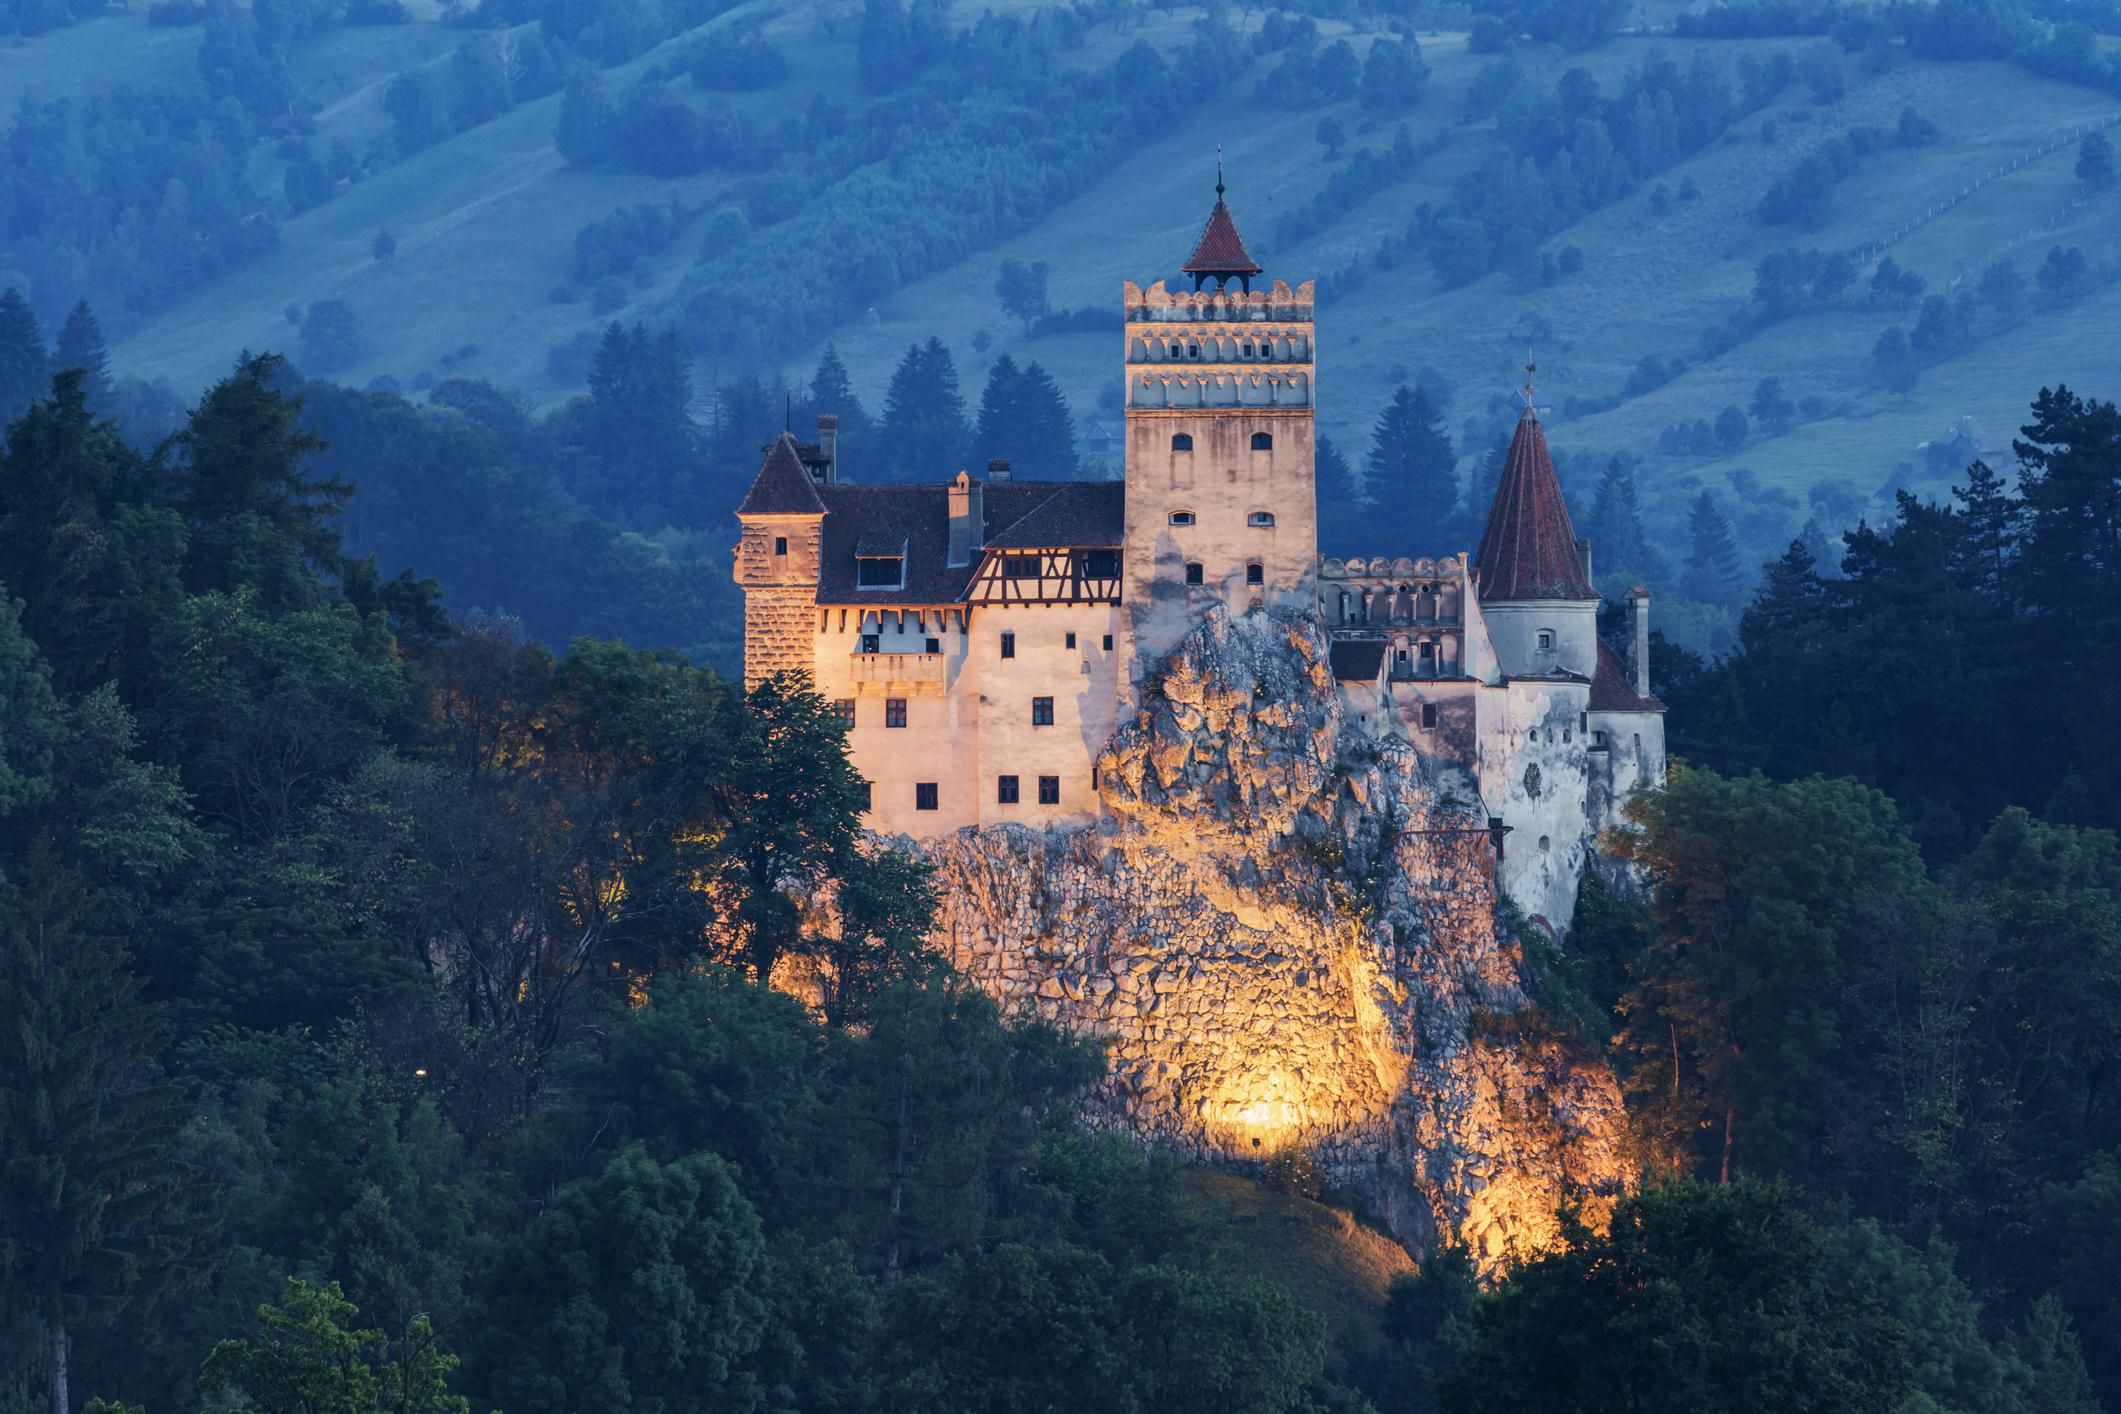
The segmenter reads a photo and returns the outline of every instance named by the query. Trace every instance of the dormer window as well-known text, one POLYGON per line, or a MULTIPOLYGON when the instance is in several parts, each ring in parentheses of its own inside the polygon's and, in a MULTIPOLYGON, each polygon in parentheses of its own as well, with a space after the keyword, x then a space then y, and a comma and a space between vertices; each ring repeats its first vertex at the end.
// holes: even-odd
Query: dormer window
POLYGON ((1172 451, 1184 451, 1191 452, 1194 448, 1194 443, 1191 434, 1183 433, 1172 434, 1170 446, 1172 451))
POLYGON ((1274 513, 1263 511, 1254 511, 1248 517, 1248 525, 1255 528, 1272 528, 1277 523, 1274 513))
POLYGON ((857 587, 863 589, 901 589, 904 583, 903 557, 862 557, 858 559, 857 587))
POLYGON ((1262 432, 1252 434, 1250 444, 1252 450, 1273 450, 1273 439, 1271 434, 1262 432))
POLYGON ((1177 510, 1169 513, 1168 520, 1169 524, 1175 526, 1193 526, 1196 522, 1196 514, 1188 510, 1177 510))

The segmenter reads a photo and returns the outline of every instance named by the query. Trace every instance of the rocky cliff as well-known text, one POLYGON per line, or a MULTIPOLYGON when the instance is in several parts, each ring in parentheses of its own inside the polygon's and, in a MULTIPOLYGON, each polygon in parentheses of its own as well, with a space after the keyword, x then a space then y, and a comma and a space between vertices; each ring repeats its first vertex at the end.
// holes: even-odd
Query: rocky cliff
POLYGON ((1471 779, 1395 741, 1379 746, 1345 720, 1316 622, 1257 611, 1237 619, 1217 610, 1167 658, 1135 721, 1120 729, 1098 763, 1106 820, 1096 828, 1041 832, 1007 826, 972 830, 927 845, 945 892, 938 937, 959 967, 995 994, 1104 1041, 1113 1063, 1096 1115, 1210 1162, 1249 1164, 1290 1143, 1311 1149, 1335 1183, 1352 1186, 1417 1254, 1443 1236, 1464 1240, 1487 1260, 1551 1239, 1556 1205, 1617 1191, 1619 1098, 1607 1072, 1534 1024, 1518 945, 1498 927, 1494 850, 1471 779))

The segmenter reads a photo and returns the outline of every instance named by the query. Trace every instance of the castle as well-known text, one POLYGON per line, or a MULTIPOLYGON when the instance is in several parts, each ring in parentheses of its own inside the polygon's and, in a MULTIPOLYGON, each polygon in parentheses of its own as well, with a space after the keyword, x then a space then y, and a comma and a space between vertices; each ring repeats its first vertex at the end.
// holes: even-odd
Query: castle
POLYGON ((1633 790, 1664 779, 1663 709, 1648 685, 1648 591, 1630 589, 1627 662, 1598 639, 1588 543, 1578 540, 1529 395, 1478 548, 1466 555, 1319 554, 1314 466, 1315 348, 1313 282, 1253 284, 1263 272, 1245 248, 1217 181, 1217 199, 1185 271, 1192 290, 1125 281, 1125 481, 1018 482, 1005 461, 931 485, 860 485, 839 479, 836 419, 821 416, 816 445, 785 435, 771 447, 740 508, 734 576, 744 590, 746 683, 786 669, 805 672, 848 721, 851 757, 871 786, 866 823, 877 832, 931 839, 971 825, 1083 826, 1100 818, 1097 760, 1115 728, 1154 687, 1157 664, 1219 602, 1234 615, 1265 608, 1319 616, 1331 640, 1330 668, 1346 707, 1372 737, 1401 736, 1443 772, 1462 771, 1496 829, 1500 885, 1529 916, 1565 928, 1593 841, 1633 790))

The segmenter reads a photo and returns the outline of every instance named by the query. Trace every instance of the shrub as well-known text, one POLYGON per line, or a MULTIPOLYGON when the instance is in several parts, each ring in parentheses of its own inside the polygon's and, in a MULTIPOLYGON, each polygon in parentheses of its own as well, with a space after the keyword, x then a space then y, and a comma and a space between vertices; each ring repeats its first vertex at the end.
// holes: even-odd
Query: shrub
POLYGON ((1325 1188, 1323 1171, 1309 1152, 1300 1146, 1290 1145, 1279 1149, 1267 1160, 1263 1177, 1268 1187, 1300 1198, 1316 1200, 1325 1188))
POLYGON ((305 372, 316 375, 336 372, 358 361, 367 351, 358 316, 344 299, 330 299, 312 303, 301 325, 300 348, 305 372))

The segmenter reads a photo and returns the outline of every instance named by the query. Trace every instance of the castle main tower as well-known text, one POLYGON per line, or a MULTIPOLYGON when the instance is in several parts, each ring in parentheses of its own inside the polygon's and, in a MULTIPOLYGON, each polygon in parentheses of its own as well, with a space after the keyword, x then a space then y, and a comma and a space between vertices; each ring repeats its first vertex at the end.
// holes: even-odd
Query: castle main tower
POLYGON ((1249 256, 1227 206, 1218 172, 1217 199, 1184 272, 1193 279, 1192 291, 1124 281, 1126 360, 1124 598, 1134 681, 1197 623, 1204 603, 1219 597, 1236 613, 1256 604, 1314 607, 1317 558, 1314 419, 1313 281, 1251 288, 1262 268, 1249 256))

